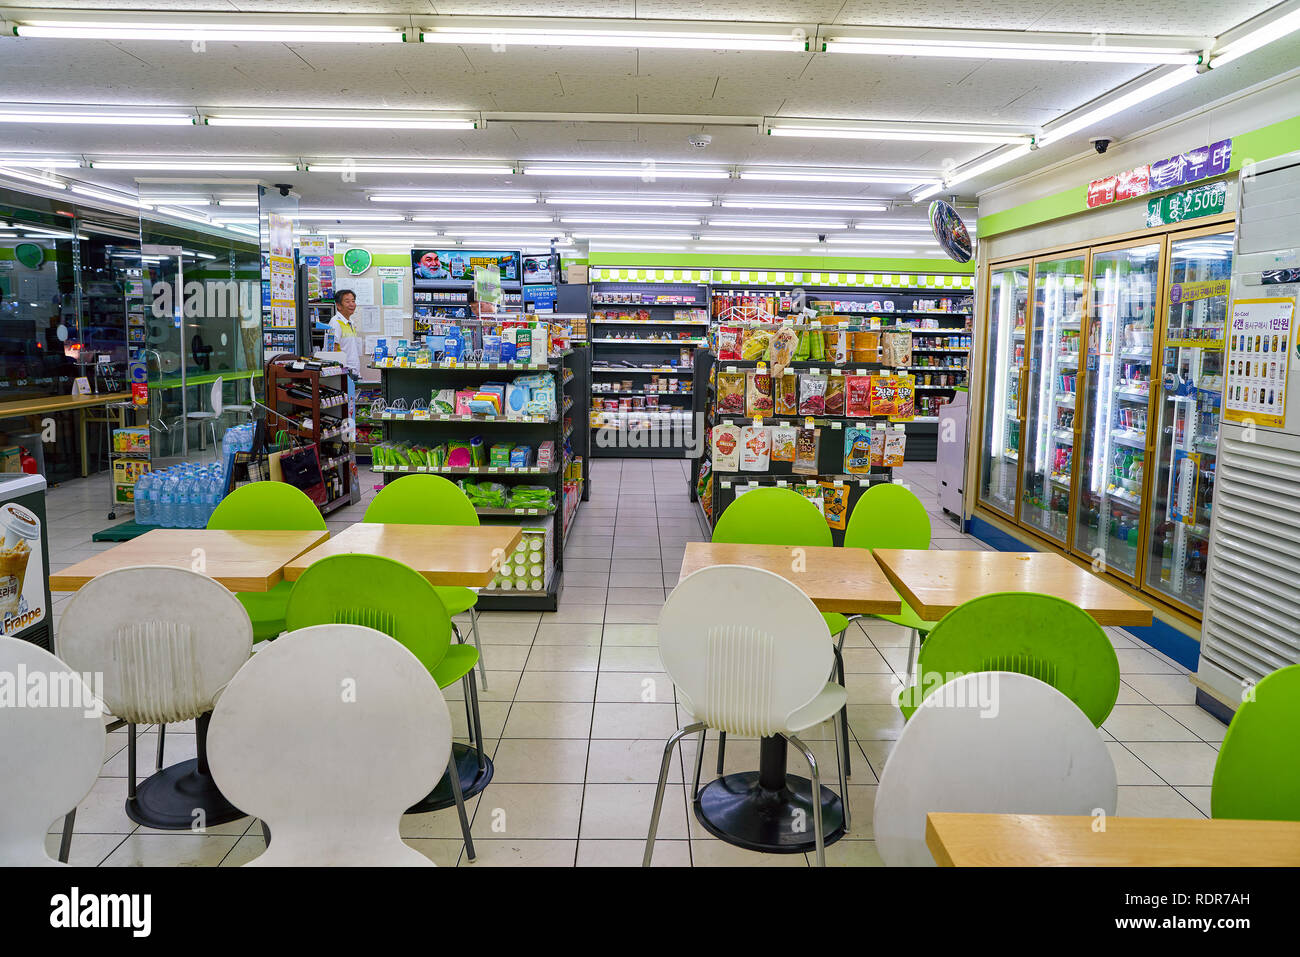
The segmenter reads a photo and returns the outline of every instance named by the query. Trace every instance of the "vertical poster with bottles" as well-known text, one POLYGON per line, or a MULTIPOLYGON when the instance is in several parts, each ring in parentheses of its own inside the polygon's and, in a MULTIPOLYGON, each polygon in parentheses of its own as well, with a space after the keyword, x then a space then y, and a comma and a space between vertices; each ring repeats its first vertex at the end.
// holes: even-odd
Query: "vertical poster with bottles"
POLYGON ((1253 298, 1234 300, 1228 336, 1228 371, 1225 398, 1225 419, 1235 422, 1253 421, 1257 426, 1281 429, 1285 426, 1286 386, 1290 352, 1287 344, 1292 341, 1294 300, 1290 298, 1253 298))
POLYGON ((1161 248, 1160 242, 1094 252, 1086 359, 1083 436, 1075 517, 1074 548, 1119 575, 1136 581, 1143 501, 1143 484, 1148 435, 1151 374, 1161 248))
POLYGON ((1034 321, 1029 344, 1023 475, 1020 516, 1021 521, 1063 544, 1067 541, 1075 435, 1076 391, 1079 371, 1082 318, 1085 299, 1086 257, 1080 256, 1034 264, 1034 321))
POLYGON ((269 249, 266 268, 269 276, 269 297, 270 319, 264 325, 264 330, 273 334, 266 337, 266 351, 285 351, 277 346, 283 343, 283 334, 296 329, 295 267, 294 259, 292 218, 278 213, 268 213, 269 249))
POLYGON ((1225 336, 1234 234, 1228 231, 1170 241, 1169 286, 1156 413, 1159 421, 1148 524, 1150 531, 1145 577, 1146 587, 1199 615, 1203 601, 1225 369, 1225 336))
POLYGON ((984 453, 981 457, 980 499, 985 504, 1014 518, 1016 514, 1016 497, 1021 441, 1021 379, 1025 361, 1027 316, 1029 296, 1029 264, 1022 264, 992 270, 989 303, 987 368, 985 376, 984 453))

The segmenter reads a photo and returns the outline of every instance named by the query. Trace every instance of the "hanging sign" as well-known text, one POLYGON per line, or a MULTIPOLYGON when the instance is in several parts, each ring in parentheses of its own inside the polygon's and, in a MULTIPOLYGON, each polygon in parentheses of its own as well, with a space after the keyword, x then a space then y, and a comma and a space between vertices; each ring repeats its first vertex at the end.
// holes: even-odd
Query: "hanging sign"
POLYGON ((1226 207, 1227 183, 1220 181, 1170 193, 1147 201, 1146 227, 1155 227, 1223 213, 1226 207))
POLYGON ((1182 186, 1227 173, 1231 165, 1231 139, 1225 139, 1149 164, 1141 165, 1115 175, 1091 181, 1087 189, 1087 207, 1092 208, 1182 186))
POLYGON ((1224 421, 1241 422, 1252 421, 1258 425, 1279 429, 1285 426, 1286 392, 1293 327, 1294 300, 1290 298, 1239 299, 1233 303, 1229 323, 1223 413, 1224 421))

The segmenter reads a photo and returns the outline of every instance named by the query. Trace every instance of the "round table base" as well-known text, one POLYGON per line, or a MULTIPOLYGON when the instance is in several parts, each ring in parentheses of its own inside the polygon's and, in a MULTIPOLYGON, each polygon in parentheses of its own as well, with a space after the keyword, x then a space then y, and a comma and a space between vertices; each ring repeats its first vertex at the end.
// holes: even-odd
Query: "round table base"
MULTIPOLYGON (((732 774, 716 779, 703 789, 694 804, 695 817, 709 833, 727 843, 751 850, 772 853, 802 853, 815 851, 814 823, 810 779, 786 775, 784 788, 769 790, 759 786, 759 771, 732 774)), ((821 786, 821 806, 824 845, 828 846, 844 836, 843 815, 840 798, 827 787, 821 786)))
POLYGON ((138 784, 135 798, 126 800, 125 809, 128 817, 137 824, 165 830, 188 830, 226 823, 245 816, 244 812, 233 806, 218 789, 213 777, 198 770, 198 759, 190 759, 160 770, 138 784))
MULTIPOLYGON (((485 755, 483 759, 484 767, 480 770, 478 762, 478 751, 464 743, 453 743, 453 754, 460 778, 463 797, 466 802, 487 787, 492 778, 494 770, 491 759, 485 755)), ((420 813, 454 807, 455 803, 449 775, 445 773, 435 789, 417 804, 408 809, 407 813, 420 813)))

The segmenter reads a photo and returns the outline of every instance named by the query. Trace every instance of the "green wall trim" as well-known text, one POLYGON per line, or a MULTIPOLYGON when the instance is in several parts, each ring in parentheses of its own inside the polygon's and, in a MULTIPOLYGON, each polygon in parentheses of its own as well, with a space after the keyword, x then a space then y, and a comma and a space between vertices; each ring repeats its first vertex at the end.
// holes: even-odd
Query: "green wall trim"
MULTIPOLYGON (((396 253, 372 253, 372 269, 376 266, 403 266, 410 268, 412 264, 409 252, 404 254, 396 253)), ((341 278, 346 279, 352 275, 344 264, 343 253, 335 253, 334 258, 336 267, 335 284, 337 285, 341 278)), ((369 269, 367 273, 358 274, 363 278, 369 274, 369 269)), ((353 248, 366 248, 364 247, 349 247, 353 248)))
MULTIPOLYGON (((978 231, 981 239, 1089 211, 1087 204, 1087 183, 995 213, 979 216, 978 231)), ((1297 150, 1300 146, 1300 115, 1251 131, 1233 136, 1231 172, 1237 172, 1246 161, 1256 162, 1297 150)), ((1141 196, 1121 203, 1145 202, 1148 196, 1141 196)), ((1111 208, 1119 203, 1112 203, 1100 208, 1111 208)))
POLYGON ((589 255, 589 265, 688 268, 702 269, 751 268, 796 271, 902 272, 974 274, 974 263, 961 264, 943 259, 867 258, 824 256, 785 256, 754 254, 680 253, 676 254, 592 251, 589 255))
MULTIPOLYGON (((0 248, 0 260, 9 261, 15 260, 14 246, 4 246, 0 248)), ((57 249, 51 249, 42 247, 44 250, 44 261, 49 262, 56 261, 59 255, 57 249)))
MULTIPOLYGON (((230 381, 262 377, 264 372, 260 369, 253 370, 231 371, 193 375, 187 375, 184 383, 185 387, 189 387, 214 383, 219 377, 226 381, 230 381)), ((182 381, 180 375, 173 375, 148 383, 148 389, 163 389, 178 388, 182 386, 182 381)))

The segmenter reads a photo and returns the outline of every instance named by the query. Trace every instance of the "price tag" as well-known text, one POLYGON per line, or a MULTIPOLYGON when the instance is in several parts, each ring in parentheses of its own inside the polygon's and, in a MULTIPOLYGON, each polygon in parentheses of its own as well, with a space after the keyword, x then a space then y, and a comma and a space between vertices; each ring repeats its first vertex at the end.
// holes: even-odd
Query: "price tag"
POLYGON ((526 510, 526 514, 534 515, 538 514, 538 508, 530 508, 526 510))
POLYGON ((866 429, 866 422, 859 421, 855 423, 855 427, 861 429, 866 429))
POLYGON ((495 473, 499 471, 499 467, 492 466, 488 466, 485 470, 489 473, 495 473))
POLYGON ((784 480, 777 480, 776 485, 783 488, 788 486, 788 481, 784 480))
POLYGON ((829 373, 831 377, 839 376, 843 376, 843 370, 836 368, 832 368, 829 373))
POLYGON ((842 423, 839 421, 831 421, 831 428, 834 430, 842 430, 842 423))
POLYGON ((754 416, 752 422, 753 426, 758 427, 763 427, 763 416, 754 416))
POLYGON ((759 483, 757 480, 750 480, 746 483, 749 487, 754 488, 758 487, 759 483))
POLYGON ((860 376, 867 375, 867 369, 863 368, 856 369, 856 374, 860 376))
POLYGON ((814 487, 818 485, 817 480, 809 479, 805 481, 805 487, 814 487))
POLYGON ((809 416, 804 419, 804 429, 811 429, 815 428, 815 417, 809 416))
POLYGON ((758 361, 756 364, 756 368, 755 370, 757 374, 767 374, 767 367, 765 361, 758 361))
POLYGON ((815 367, 809 370, 810 373, 814 375, 820 374, 821 370, 815 367))
POLYGON ((732 483, 727 480, 721 480, 720 483, 720 487, 724 489, 729 489, 732 487, 732 483))
POLYGON ((397 467, 399 472, 405 472, 409 471, 409 466, 405 465, 401 465, 397 467))
POLYGON ((414 421, 429 421, 431 416, 430 412, 427 410, 414 410, 412 414, 414 421))

